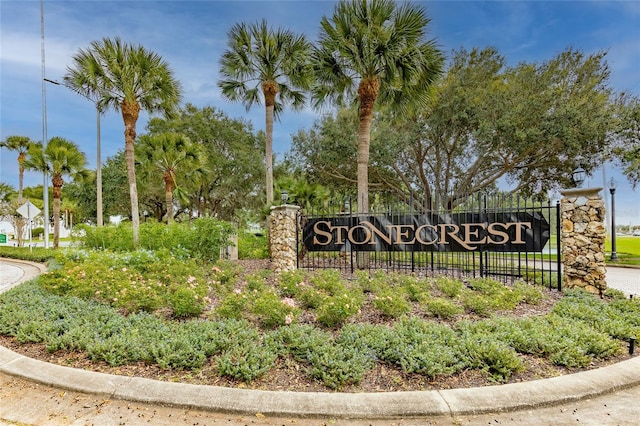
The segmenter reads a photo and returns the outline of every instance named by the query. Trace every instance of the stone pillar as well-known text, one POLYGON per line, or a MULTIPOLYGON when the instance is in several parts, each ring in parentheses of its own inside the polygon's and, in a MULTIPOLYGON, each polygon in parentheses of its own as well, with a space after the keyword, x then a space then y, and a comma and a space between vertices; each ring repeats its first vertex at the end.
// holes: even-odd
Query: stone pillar
POLYGON ((606 231, 604 226, 605 210, 604 202, 599 193, 603 188, 578 188, 561 191, 562 196, 561 205, 562 225, 561 234, 562 258, 564 273, 564 285, 568 288, 578 287, 595 294, 602 296, 606 289, 605 248, 606 231))
POLYGON ((295 270, 297 267, 297 216, 299 207, 292 205, 272 206, 269 218, 270 233, 269 239, 272 267, 276 273, 295 270))

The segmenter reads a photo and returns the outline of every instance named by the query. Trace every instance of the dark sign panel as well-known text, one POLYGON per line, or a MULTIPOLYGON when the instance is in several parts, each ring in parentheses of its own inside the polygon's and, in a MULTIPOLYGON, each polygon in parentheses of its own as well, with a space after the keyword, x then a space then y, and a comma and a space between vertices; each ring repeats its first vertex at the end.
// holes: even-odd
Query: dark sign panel
POLYGON ((303 225, 303 239, 307 251, 424 251, 458 252, 477 251, 508 252, 540 252, 549 240, 550 232, 550 225, 540 213, 515 212, 484 214, 479 213, 383 216, 376 215, 340 216, 325 218, 311 218, 303 225))

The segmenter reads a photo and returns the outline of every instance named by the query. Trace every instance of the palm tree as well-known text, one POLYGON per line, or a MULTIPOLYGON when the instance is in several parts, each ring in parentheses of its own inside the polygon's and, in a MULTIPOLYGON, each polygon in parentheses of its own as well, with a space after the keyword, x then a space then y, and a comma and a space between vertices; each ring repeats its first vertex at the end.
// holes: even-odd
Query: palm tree
MULTIPOLYGON (((11 151, 17 151, 18 153, 19 176, 18 199, 18 206, 22 205, 23 197, 24 169, 25 171, 24 163, 26 159, 27 152, 30 146, 33 142, 30 138, 23 136, 8 136, 5 141, 0 141, 0 147, 5 148, 11 151)), ((20 216, 16 216, 16 234, 18 242, 18 246, 22 246, 22 231, 24 224, 24 219, 20 216)))
POLYGON ((29 147, 33 142, 30 138, 23 136, 10 136, 6 138, 6 140, 0 142, 0 147, 6 148, 11 151, 18 151, 19 176, 18 201, 21 205, 23 192, 24 172, 25 169, 24 164, 29 147))
POLYGON ((241 101, 248 111, 254 104, 262 104, 261 93, 265 106, 266 132, 266 200, 268 205, 273 202, 273 119, 278 118, 284 107, 290 104, 295 109, 300 109, 306 104, 306 97, 304 92, 310 88, 312 83, 312 69, 309 62, 311 50, 311 45, 303 35, 296 35, 290 31, 279 28, 275 30, 268 27, 264 19, 259 23, 247 25, 243 23, 235 24, 228 33, 228 48, 222 55, 220 72, 222 79, 218 83, 223 95, 231 101, 241 101))
POLYGON ((207 172, 204 167, 206 161, 204 151, 201 145, 194 143, 187 137, 178 133, 163 133, 156 135, 145 135, 140 138, 138 146, 138 164, 142 166, 142 175, 152 177, 160 174, 164 185, 167 216, 167 223, 171 223, 173 216, 173 200, 174 192, 178 192, 181 198, 185 199, 183 192, 178 184, 179 176, 183 182, 192 179, 196 180, 207 172))
POLYGON ((368 170, 371 123, 376 105, 389 105, 397 112, 404 113, 411 107, 425 107, 429 99, 432 85, 442 71, 443 57, 433 41, 424 41, 426 25, 430 22, 423 9, 409 3, 396 4, 393 0, 343 0, 336 5, 331 21, 326 17, 322 17, 319 45, 314 52, 314 62, 317 81, 314 90, 314 105, 318 106, 328 101, 344 104, 356 101, 359 106, 359 121, 357 151, 357 173, 358 213, 367 213, 369 209, 368 184, 368 170))
POLYGON ((41 143, 34 143, 29 147, 28 156, 24 163, 26 168, 49 173, 51 177, 53 192, 54 241, 52 246, 57 249, 59 242, 61 193, 64 182, 63 176, 70 176, 75 179, 84 177, 86 172, 85 167, 87 163, 85 155, 79 149, 77 145, 72 142, 60 137, 54 137, 49 140, 44 151, 41 143))
POLYGON ((81 49, 73 58, 73 65, 67 68, 67 73, 64 77, 66 85, 83 95, 96 100, 97 107, 101 111, 111 108, 122 113, 125 129, 125 154, 130 196, 134 248, 139 246, 139 228, 140 222, 136 181, 134 145, 136 136, 136 125, 140 111, 171 113, 179 103, 181 98, 181 88, 168 65, 160 56, 140 46, 122 42, 120 38, 110 39, 104 37, 103 41, 93 41, 87 50, 81 49))

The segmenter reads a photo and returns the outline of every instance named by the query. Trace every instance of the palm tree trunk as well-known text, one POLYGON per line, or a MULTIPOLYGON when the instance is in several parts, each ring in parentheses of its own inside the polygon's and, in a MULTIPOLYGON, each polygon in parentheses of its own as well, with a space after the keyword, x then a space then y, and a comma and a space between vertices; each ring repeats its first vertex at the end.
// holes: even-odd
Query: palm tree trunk
POLYGON ((167 224, 171 224, 173 216, 172 195, 172 191, 166 189, 165 194, 165 200, 167 207, 167 224))
POLYGON ((167 212, 167 224, 170 224, 172 222, 173 214, 173 205, 172 201, 173 199, 172 195, 173 189, 173 176, 168 172, 164 175, 163 179, 165 183, 165 200, 167 212))
POLYGON ((369 213, 368 175, 368 169, 370 145, 370 131, 372 119, 372 114, 367 117, 361 117, 359 124, 358 138, 357 157, 357 213, 369 213))
POLYGON ((274 105, 266 107, 266 145, 265 149, 266 163, 266 197, 267 205, 270 205, 274 201, 273 186, 273 179, 272 148, 273 140, 272 142, 273 128, 273 117, 274 105))
MULTIPOLYGON (((358 90, 358 94, 360 102, 357 159, 357 196, 358 200, 357 213, 369 213, 368 176, 368 169, 370 145, 370 133, 375 101, 379 92, 379 82, 377 78, 373 79, 363 79, 360 84, 358 90)), ((369 257, 367 252, 358 252, 356 258, 356 264, 359 269, 364 269, 368 267, 369 257)))
POLYGON ((133 231, 133 248, 136 249, 140 246, 140 233, 139 229, 140 225, 138 198, 135 170, 135 163, 134 146, 136 135, 136 131, 135 127, 139 114, 140 108, 137 102, 128 102, 125 100, 121 104, 123 120, 125 125, 125 155, 130 194, 131 210, 131 216, 133 231))
POLYGON ((370 134, 374 105, 379 92, 379 82, 376 77, 371 79, 363 79, 360 84, 358 90, 358 94, 360 102, 357 159, 357 169, 358 213, 369 213, 368 180, 368 170, 370 143, 370 134))
POLYGON ((53 215, 54 223, 53 248, 57 249, 59 245, 60 225, 60 217, 61 193, 63 182, 61 175, 56 175, 52 178, 53 194, 53 215))
POLYGON ((265 98, 265 110, 266 132, 266 145, 265 149, 266 163, 266 199, 267 205, 271 205, 274 199, 273 188, 273 137, 273 129, 274 111, 275 99, 278 89, 277 83, 273 81, 267 81, 262 84, 263 93, 265 98))

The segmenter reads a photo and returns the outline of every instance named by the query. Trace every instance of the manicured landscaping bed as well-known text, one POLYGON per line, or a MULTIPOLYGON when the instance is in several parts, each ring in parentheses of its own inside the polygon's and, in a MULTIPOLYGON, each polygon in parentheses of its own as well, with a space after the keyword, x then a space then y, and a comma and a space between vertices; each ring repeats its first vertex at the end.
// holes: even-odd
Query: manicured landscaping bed
POLYGON ((485 279, 459 281, 448 278, 427 278, 381 273, 346 279, 334 271, 296 272, 276 276, 267 269, 268 261, 210 262, 149 251, 123 252, 84 250, 67 250, 50 263, 50 272, 0 296, 0 343, 33 357, 80 368, 184 382, 270 389, 330 391, 382 391, 473 386, 519 381, 564 374, 625 359, 628 337, 640 335, 640 303, 612 290, 603 300, 577 290, 561 293, 524 283, 508 286, 485 279))

